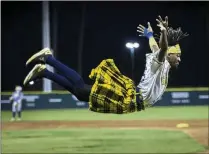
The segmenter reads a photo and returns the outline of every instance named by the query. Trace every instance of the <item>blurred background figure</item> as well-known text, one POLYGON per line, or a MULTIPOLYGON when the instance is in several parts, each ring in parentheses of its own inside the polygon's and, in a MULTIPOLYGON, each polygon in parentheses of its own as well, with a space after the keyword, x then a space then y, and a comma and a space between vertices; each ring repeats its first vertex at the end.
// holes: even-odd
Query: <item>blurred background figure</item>
POLYGON ((12 121, 16 120, 16 114, 18 114, 18 118, 17 119, 19 122, 21 119, 22 103, 23 95, 22 88, 21 86, 17 86, 16 85, 15 90, 10 98, 10 100, 12 104, 12 116, 11 121, 12 121))

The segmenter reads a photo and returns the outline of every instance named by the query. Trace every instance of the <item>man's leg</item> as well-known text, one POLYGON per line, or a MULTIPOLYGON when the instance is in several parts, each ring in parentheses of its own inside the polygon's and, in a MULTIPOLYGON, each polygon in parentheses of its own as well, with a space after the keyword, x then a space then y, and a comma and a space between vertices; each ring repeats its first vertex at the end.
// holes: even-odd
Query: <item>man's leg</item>
POLYGON ((12 104, 12 116, 11 121, 14 121, 16 116, 16 106, 17 102, 14 101, 12 104))
POLYGON ((59 61, 54 58, 50 49, 49 48, 45 48, 43 49, 32 56, 30 57, 26 63, 26 66, 35 63, 35 64, 40 63, 46 63, 52 66, 58 70, 61 74, 63 76, 69 80, 73 86, 77 87, 78 88, 83 88, 84 86, 84 82, 82 78, 77 72, 63 64, 59 61))
POLYGON ((47 78, 53 81, 66 89, 77 97, 80 101, 84 101, 88 102, 89 100, 89 96, 91 91, 91 87, 93 86, 87 85, 85 84, 84 86, 80 87, 75 86, 70 83, 72 82, 70 82, 64 77, 58 74, 54 73, 51 72, 46 69, 43 74, 43 77, 47 78))
POLYGON ((73 93, 73 87, 72 83, 71 83, 64 77, 58 74, 54 73, 51 72, 47 70, 46 65, 42 64, 38 64, 34 66, 34 67, 25 78, 24 83, 22 84, 26 85, 31 81, 35 81, 39 79, 46 78, 53 81, 66 89, 70 92, 73 93))
POLYGON ((84 82, 82 77, 74 70, 68 67, 56 59, 51 55, 49 55, 46 60, 46 63, 52 66, 66 78, 77 88, 83 88, 85 83, 84 82))
POLYGON ((34 81, 38 79, 45 78, 46 78, 53 81, 66 89, 70 92, 74 94, 79 100, 84 101, 88 101, 89 99, 90 92, 91 90, 91 86, 88 86, 86 85, 83 87, 82 88, 76 87, 64 77, 56 73, 53 73, 47 70, 45 65, 41 64, 37 64, 29 73, 26 77, 24 81, 24 85, 27 85, 30 81, 34 81))
POLYGON ((72 93, 74 93, 74 88, 71 82, 70 82, 64 77, 56 73, 53 73, 49 71, 46 69, 45 69, 43 74, 43 78, 44 77, 48 79, 53 81, 63 87, 67 90, 72 93))
POLYGON ((17 107, 18 119, 16 120, 20 121, 21 119, 22 114, 21 116, 22 108, 22 102, 20 102, 22 101, 18 102, 17 107))

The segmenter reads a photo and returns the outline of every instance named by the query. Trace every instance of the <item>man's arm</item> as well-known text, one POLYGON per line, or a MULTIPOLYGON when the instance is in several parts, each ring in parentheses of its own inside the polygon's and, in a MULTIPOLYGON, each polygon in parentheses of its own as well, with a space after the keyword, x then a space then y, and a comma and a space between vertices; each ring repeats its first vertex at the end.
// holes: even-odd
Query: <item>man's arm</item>
POLYGON ((140 34, 139 36, 144 36, 148 38, 149 40, 149 45, 152 52, 155 52, 159 50, 158 44, 157 43, 154 37, 153 36, 153 32, 152 28, 150 24, 150 22, 148 22, 148 28, 146 28, 142 25, 140 25, 136 28, 138 28, 137 32, 141 33, 140 34))
POLYGON ((153 36, 149 38, 149 45, 152 52, 155 52, 159 50, 159 47, 154 37, 153 36))
POLYGON ((12 93, 12 94, 9 98, 10 102, 14 101, 13 100, 14 93, 12 93))
MULTIPOLYGON (((155 52, 159 50, 159 47, 154 37, 153 36, 153 32, 152 28, 150 24, 150 22, 148 22, 148 28, 143 27, 145 26, 140 25, 136 28, 138 28, 137 32, 142 33, 138 36, 144 36, 148 38, 149 40, 149 45, 152 52, 155 52)), ((158 16, 159 20, 166 29, 168 28, 168 18, 166 15, 164 22, 162 19, 160 15, 158 16)))
POLYGON ((159 43, 160 49, 158 57, 158 61, 161 62, 163 62, 165 58, 167 52, 168 46, 167 35, 167 31, 165 27, 164 27, 162 22, 157 19, 156 20, 158 23, 158 25, 156 26, 160 27, 161 32, 160 41, 159 43))

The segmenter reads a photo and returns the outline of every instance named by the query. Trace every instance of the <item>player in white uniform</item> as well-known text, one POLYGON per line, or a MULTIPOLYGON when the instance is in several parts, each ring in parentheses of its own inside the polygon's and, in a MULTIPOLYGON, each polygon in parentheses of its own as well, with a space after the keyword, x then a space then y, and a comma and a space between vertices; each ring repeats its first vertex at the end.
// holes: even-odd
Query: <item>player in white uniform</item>
POLYGON ((16 116, 16 113, 18 113, 18 119, 17 119, 18 121, 21 120, 22 103, 23 96, 22 87, 20 86, 16 86, 15 90, 10 98, 10 100, 12 103, 12 117, 11 121, 14 121, 16 116))
POLYGON ((163 35, 167 35, 166 39, 164 40, 160 40, 159 47, 153 36, 153 31, 151 26, 149 22, 148 23, 148 28, 143 27, 145 26, 140 25, 136 28, 138 28, 137 32, 141 33, 140 34, 139 36, 144 36, 148 38, 149 40, 149 44, 152 51, 152 53, 147 54, 146 57, 146 66, 143 77, 137 87, 141 89, 144 101, 145 101, 147 106, 150 106, 157 102, 161 97, 165 91, 168 83, 168 77, 170 68, 173 67, 177 68, 179 64, 180 61, 181 51, 179 44, 179 40, 186 36, 188 36, 188 34, 183 34, 180 27, 176 30, 173 29, 168 27, 168 17, 165 17, 165 21, 164 22, 160 16, 159 15, 159 19, 156 19, 160 28, 163 35))

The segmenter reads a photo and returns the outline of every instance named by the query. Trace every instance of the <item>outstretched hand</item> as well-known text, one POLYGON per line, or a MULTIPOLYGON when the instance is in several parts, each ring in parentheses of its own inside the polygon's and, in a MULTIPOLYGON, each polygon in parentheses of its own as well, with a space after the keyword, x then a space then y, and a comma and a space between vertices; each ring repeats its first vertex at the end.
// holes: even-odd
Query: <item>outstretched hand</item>
POLYGON ((150 24, 150 22, 146 23, 148 24, 148 28, 145 28, 143 25, 139 24, 139 26, 137 28, 137 32, 141 34, 138 36, 144 36, 148 38, 152 36, 153 36, 153 32, 152 28, 150 24))
POLYGON ((166 29, 163 24, 163 22, 157 19, 155 20, 158 22, 157 26, 161 28, 160 29, 161 31, 166 30, 166 29))
POLYGON ((166 16, 164 22, 160 15, 159 14, 158 19, 167 30, 168 26, 168 16, 166 16))

